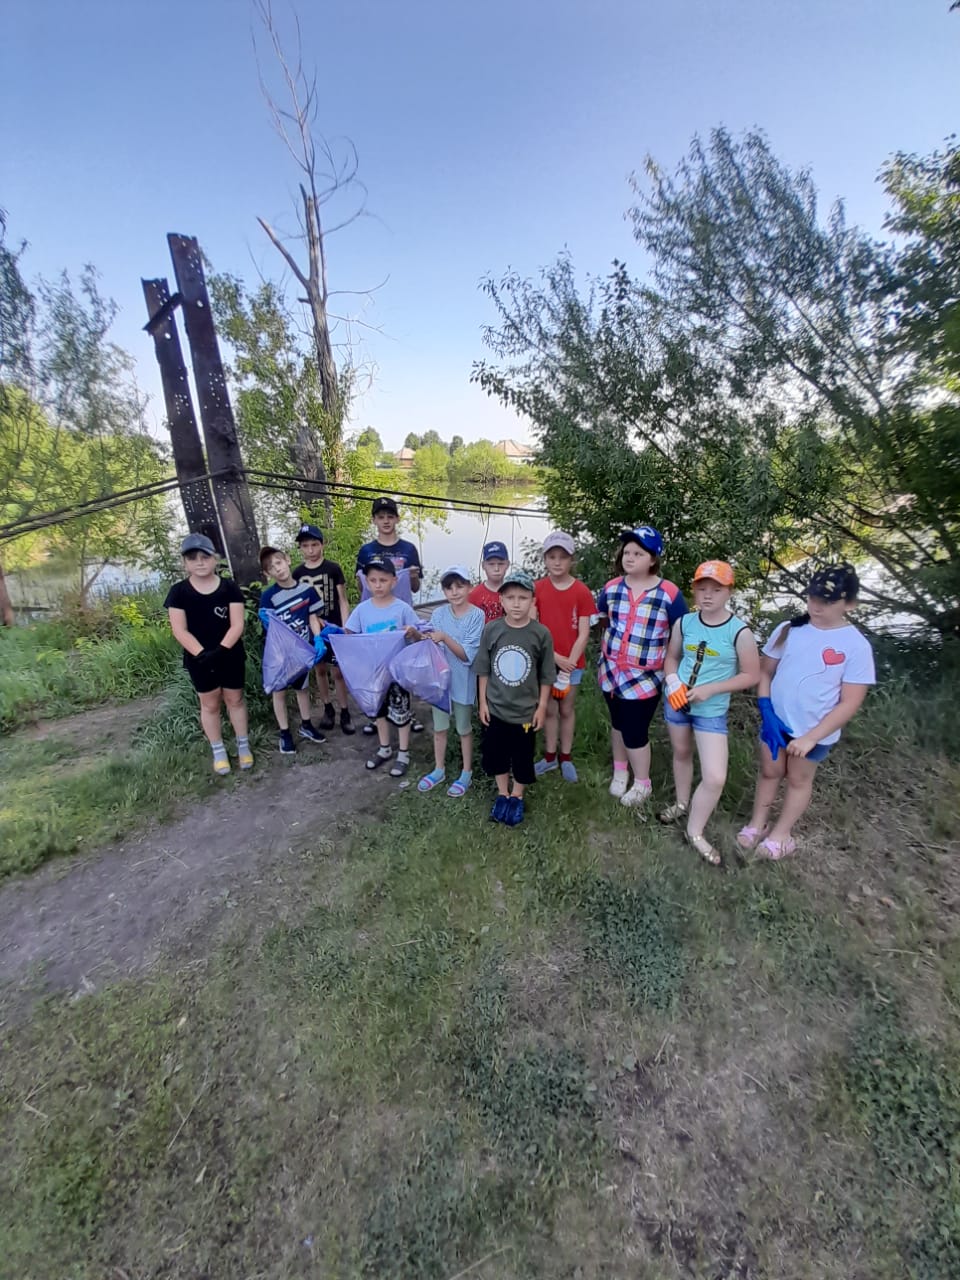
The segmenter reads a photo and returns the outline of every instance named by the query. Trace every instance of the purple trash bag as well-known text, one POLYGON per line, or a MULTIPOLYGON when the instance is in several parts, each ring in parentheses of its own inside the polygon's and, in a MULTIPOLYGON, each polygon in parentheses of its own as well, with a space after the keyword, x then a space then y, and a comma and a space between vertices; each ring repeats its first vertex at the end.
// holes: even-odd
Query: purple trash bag
POLYGON ((393 678, 389 669, 390 660, 404 645, 404 634, 398 631, 360 634, 343 633, 330 635, 328 641, 332 646, 338 665, 350 692, 361 711, 373 719, 382 705, 393 678))
POLYGON ((415 696, 447 713, 451 711, 450 685, 451 675, 449 665, 436 644, 429 639, 412 643, 393 658, 390 664, 390 672, 395 682, 415 696))
POLYGON ((318 661, 314 646, 294 631, 278 617, 271 616, 265 642, 262 669, 264 691, 270 694, 290 688, 294 684, 300 683, 307 672, 318 661))

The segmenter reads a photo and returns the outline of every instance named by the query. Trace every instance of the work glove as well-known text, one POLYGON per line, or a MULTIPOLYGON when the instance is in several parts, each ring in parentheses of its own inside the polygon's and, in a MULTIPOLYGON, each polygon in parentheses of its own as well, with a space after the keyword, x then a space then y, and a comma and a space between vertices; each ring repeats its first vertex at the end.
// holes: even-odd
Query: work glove
POLYGON ((682 683, 676 673, 666 675, 665 684, 668 704, 676 711, 682 711, 688 704, 688 688, 686 684, 682 683))
POLYGON ((795 736, 792 729, 782 721, 773 708, 771 699, 767 697, 759 697, 757 703, 761 718, 761 741, 769 748, 772 760, 776 760, 780 749, 785 749, 788 740, 795 736))
POLYGON ((265 631, 267 630, 272 616, 271 612, 265 608, 258 608, 258 616, 265 631))
POLYGON ((200 653, 195 656, 194 660, 198 665, 209 666, 221 656, 225 651, 220 644, 212 647, 203 649, 200 653))
POLYGON ((329 623, 321 628, 320 637, 325 640, 332 635, 345 634, 344 628, 335 624, 329 623))
POLYGON ((316 655, 317 663, 322 662, 326 656, 327 652, 327 647, 322 634, 317 634, 313 636, 313 647, 316 655))

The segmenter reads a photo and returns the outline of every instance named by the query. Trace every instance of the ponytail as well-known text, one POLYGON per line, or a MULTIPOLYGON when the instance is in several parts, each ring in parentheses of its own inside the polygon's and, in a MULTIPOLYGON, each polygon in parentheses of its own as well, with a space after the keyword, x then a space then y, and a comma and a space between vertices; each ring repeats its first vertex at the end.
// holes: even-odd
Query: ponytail
POLYGON ((772 650, 777 651, 781 650, 785 644, 788 632, 791 628, 797 628, 806 625, 810 622, 810 616, 808 612, 804 612, 781 625, 777 639, 771 645, 772 650))

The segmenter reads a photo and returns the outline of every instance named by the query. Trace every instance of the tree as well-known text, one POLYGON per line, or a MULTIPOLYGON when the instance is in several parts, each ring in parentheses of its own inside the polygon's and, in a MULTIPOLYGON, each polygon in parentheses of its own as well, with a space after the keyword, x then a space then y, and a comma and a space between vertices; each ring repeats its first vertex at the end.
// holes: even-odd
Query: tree
POLYGON ((404 447, 415 451, 421 446, 421 438, 416 434, 410 431, 405 438, 404 443, 404 447))
POLYGON ((449 445, 449 453, 452 455, 464 447, 464 439, 459 435, 454 435, 449 445))
POLYGON ((429 443, 421 446, 416 452, 412 472, 413 479, 418 485, 429 486, 442 485, 447 479, 451 459, 445 447, 441 444, 429 443))
POLYGON ((466 445, 450 458, 449 469, 450 479, 462 483, 471 483, 483 485, 495 484, 512 474, 513 465, 486 439, 466 445))
POLYGON ((384 452, 384 447, 379 433, 372 427, 368 427, 358 435, 357 441, 357 447, 362 448, 368 448, 373 450, 377 453, 378 457, 384 452))
POLYGON ((440 446, 446 448, 439 434, 436 430, 430 429, 423 434, 420 439, 420 447, 433 446, 440 446))

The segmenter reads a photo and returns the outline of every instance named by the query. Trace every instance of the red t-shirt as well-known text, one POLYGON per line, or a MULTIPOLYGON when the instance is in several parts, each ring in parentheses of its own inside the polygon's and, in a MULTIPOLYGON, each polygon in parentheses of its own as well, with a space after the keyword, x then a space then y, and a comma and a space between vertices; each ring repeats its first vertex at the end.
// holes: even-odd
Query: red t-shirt
POLYGON ((503 616, 504 610, 499 593, 490 590, 482 581, 470 591, 468 598, 470 603, 482 609, 487 622, 491 622, 503 616))
MULTIPOLYGON (((578 638, 578 621, 584 617, 590 618, 596 611, 596 603, 590 590, 581 580, 575 580, 567 589, 558 589, 548 577, 537 581, 535 585, 535 598, 540 622, 548 629, 554 642, 555 652, 562 657, 568 657, 578 638)), ((582 669, 585 665, 585 654, 582 654, 577 665, 582 669)))

